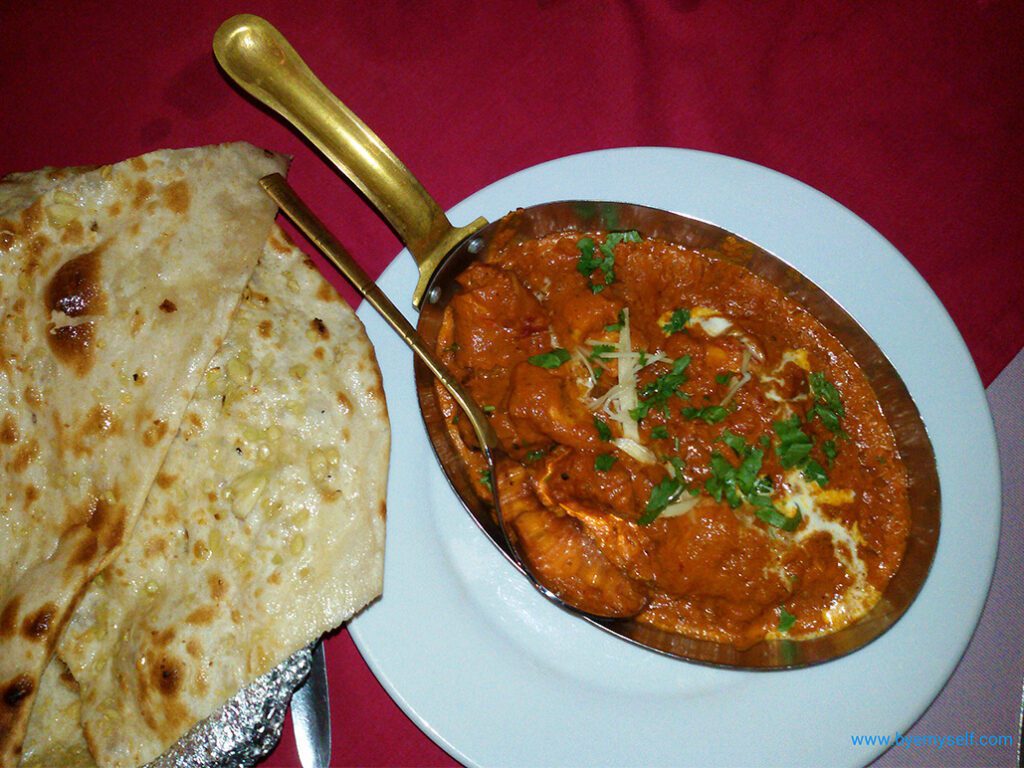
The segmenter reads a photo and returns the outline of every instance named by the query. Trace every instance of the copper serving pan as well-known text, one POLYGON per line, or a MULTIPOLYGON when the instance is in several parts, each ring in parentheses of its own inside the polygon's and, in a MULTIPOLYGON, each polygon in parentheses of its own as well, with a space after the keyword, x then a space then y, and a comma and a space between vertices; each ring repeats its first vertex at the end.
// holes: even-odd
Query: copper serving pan
MULTIPOLYGON (((908 471, 911 526, 903 561, 877 605, 857 623, 832 634, 806 641, 770 640, 741 651, 731 645, 691 639, 627 620, 604 620, 580 614, 580 618, 627 641, 673 657, 723 667, 762 670, 795 668, 825 662, 855 651, 879 637, 903 615, 923 587, 937 547, 940 524, 939 482, 933 450, 921 417, 901 377, 871 338, 843 308, 810 280, 769 252, 712 224, 667 211, 621 202, 559 201, 518 210, 491 224, 481 218, 464 227, 454 227, 437 204, 381 140, 317 79, 282 36, 266 20, 244 14, 226 21, 217 32, 213 46, 220 65, 242 88, 293 124, 362 192, 394 229, 419 265, 419 276, 412 303, 420 311, 417 329, 429 347, 434 347, 444 309, 457 289, 454 278, 483 252, 495 236, 529 239, 560 231, 637 229, 646 237, 660 238, 738 264, 774 284, 816 316, 841 341, 864 371, 882 405, 908 471), (735 239, 726 253, 720 246, 726 236, 735 239)), ((434 374, 417 360, 415 370, 418 397, 428 435, 447 478, 480 527, 513 566, 525 574, 493 519, 491 508, 477 498, 463 464, 450 443, 436 394, 434 374)))

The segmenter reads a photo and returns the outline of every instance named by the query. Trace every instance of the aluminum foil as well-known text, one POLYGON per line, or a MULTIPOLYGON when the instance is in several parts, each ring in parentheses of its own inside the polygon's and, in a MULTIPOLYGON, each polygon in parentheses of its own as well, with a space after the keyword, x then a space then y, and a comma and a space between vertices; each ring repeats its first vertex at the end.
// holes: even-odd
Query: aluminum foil
POLYGON ((239 768, 252 766, 269 754, 279 740, 285 717, 292 695, 309 674, 312 646, 301 650, 277 667, 257 679, 230 699, 210 717, 198 723, 170 749, 156 760, 148 764, 148 768, 239 768))

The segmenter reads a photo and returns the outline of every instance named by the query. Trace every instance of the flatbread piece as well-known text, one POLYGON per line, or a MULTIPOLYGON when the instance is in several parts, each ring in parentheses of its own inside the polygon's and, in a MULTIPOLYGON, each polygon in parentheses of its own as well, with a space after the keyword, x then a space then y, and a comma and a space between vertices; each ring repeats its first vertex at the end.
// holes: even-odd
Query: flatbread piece
POLYGON ((59 634, 88 581, 111 561, 129 534, 206 365, 220 343, 272 223, 274 208, 256 184, 261 175, 285 170, 283 159, 243 143, 154 153, 110 166, 12 175, 0 182, 0 621, 0 766, 17 765, 30 708, 59 634))
POLYGON ((242 687, 340 623, 379 594, 382 586, 386 486, 390 433, 379 368, 360 321, 301 252, 275 226, 226 336, 192 400, 130 540, 112 564, 90 585, 58 647, 80 687, 85 738, 101 767, 139 765, 155 758, 242 687))

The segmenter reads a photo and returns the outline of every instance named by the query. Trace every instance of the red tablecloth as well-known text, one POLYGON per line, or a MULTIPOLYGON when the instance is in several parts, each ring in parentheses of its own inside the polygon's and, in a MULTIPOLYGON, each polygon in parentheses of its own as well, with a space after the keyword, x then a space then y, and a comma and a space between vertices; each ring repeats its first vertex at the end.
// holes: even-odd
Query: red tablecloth
MULTIPOLYGON (((391 2, 331 3, 214 1, 199 3, 0 3, 0 174, 43 166, 109 162, 154 149, 242 139, 295 156, 290 178, 373 275, 379 273, 401 247, 389 229, 292 131, 234 91, 214 65, 210 42, 219 23, 236 12, 255 12, 275 22, 327 84, 383 138, 445 208, 494 180, 539 162, 590 149, 634 145, 689 147, 731 155, 773 168, 818 188, 869 221, 907 257, 935 290, 962 332, 987 385, 1024 344, 1024 184, 1024 5, 1010 1, 853 3, 727 2, 587 3, 562 1, 462 3, 391 2)), ((334 760, 337 765, 449 765, 452 760, 418 731, 381 689, 343 631, 328 642, 335 738, 334 760)), ((297 765, 289 730, 268 765, 297 765)))

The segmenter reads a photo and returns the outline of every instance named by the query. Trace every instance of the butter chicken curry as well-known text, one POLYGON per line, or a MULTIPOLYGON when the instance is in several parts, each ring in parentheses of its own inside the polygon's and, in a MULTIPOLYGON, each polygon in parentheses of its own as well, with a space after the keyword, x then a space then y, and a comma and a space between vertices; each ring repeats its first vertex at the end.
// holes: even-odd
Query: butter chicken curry
POLYGON ((827 634, 854 622, 872 608, 901 562, 909 526, 906 473, 872 388, 850 355, 824 326, 776 287, 733 263, 635 232, 560 232, 527 242, 499 238, 459 277, 460 291, 445 310, 437 351, 488 414, 508 456, 491 478, 467 421, 444 390, 438 389, 450 436, 474 476, 478 494, 487 499, 498 482, 506 522, 532 572, 555 593, 594 614, 624 617, 687 636, 747 647, 767 638, 804 639, 827 634))

